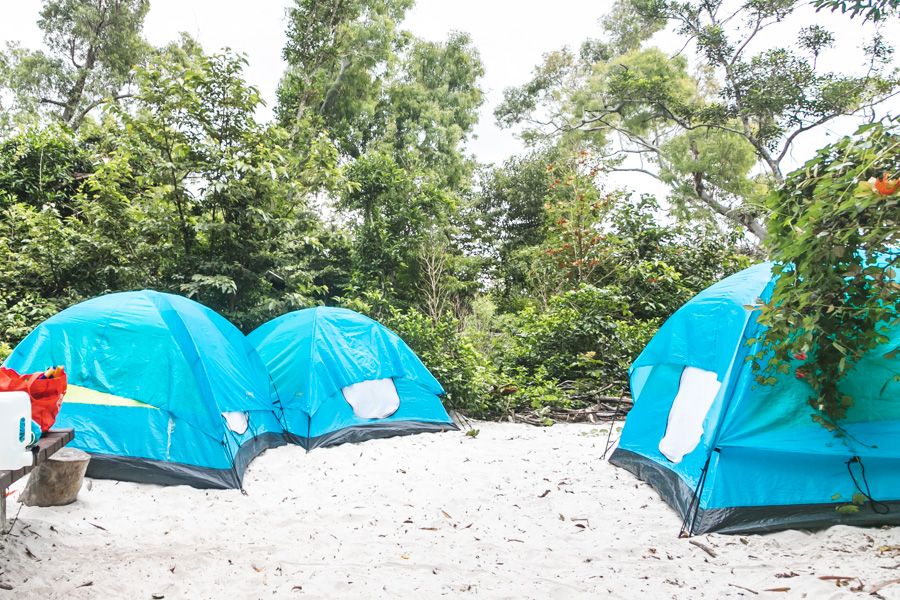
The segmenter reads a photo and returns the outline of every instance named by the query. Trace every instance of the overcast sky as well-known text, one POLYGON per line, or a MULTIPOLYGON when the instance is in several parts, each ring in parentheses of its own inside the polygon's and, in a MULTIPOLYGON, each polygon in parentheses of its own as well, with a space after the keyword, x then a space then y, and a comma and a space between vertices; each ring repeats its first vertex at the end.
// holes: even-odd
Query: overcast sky
MULTIPOLYGON (((483 162, 500 162, 523 148, 511 131, 499 130, 491 113, 501 99, 503 88, 524 83, 544 53, 564 46, 577 47, 584 39, 599 34, 598 20, 612 4, 610 0, 419 0, 404 25, 414 33, 431 40, 443 40, 451 30, 464 31, 471 35, 485 65, 486 73, 482 83, 486 96, 475 138, 468 147, 483 162)), ((281 51, 284 44, 285 8, 291 0, 151 0, 151 9, 146 21, 145 34, 151 43, 161 45, 174 39, 183 30, 199 40, 208 52, 227 47, 248 54, 247 79, 260 89, 270 108, 274 103, 276 85, 284 69, 281 51)), ((39 47, 42 35, 36 25, 41 0, 0 0, 0 42, 17 41, 27 47, 39 47)), ((798 19, 822 21, 838 35, 838 49, 824 57, 830 64, 853 68, 859 64, 860 55, 855 49, 873 30, 839 15, 812 15, 811 11, 798 19)), ((803 162, 824 140, 822 133, 804 140, 794 153, 796 162, 803 162)), ((785 43, 785 36, 796 29, 794 23, 781 29, 769 30, 762 43, 785 43)), ((854 127, 853 123, 843 122, 831 127, 832 134, 845 134, 854 127)), ((662 46, 671 45, 667 39, 660 39, 662 46)), ((897 102, 891 106, 898 113, 897 102)))

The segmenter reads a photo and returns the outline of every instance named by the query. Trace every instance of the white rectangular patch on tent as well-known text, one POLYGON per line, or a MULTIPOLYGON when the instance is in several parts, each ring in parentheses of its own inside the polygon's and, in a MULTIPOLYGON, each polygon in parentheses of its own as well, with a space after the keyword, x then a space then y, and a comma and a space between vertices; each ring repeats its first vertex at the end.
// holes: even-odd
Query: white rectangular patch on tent
POLYGON ((678 463, 698 446, 703 433, 703 422, 717 395, 721 384, 718 380, 715 372, 688 366, 682 372, 679 388, 670 408, 665 434, 658 446, 660 452, 673 463, 678 463))
POLYGON ((377 419, 389 417, 399 409, 400 400, 392 378, 364 381, 342 388, 344 399, 352 406, 355 416, 366 419, 377 419))
POLYGON ((249 426, 249 420, 247 412, 225 412, 221 414, 224 417, 226 424, 230 430, 239 435, 243 435, 247 430, 249 426))

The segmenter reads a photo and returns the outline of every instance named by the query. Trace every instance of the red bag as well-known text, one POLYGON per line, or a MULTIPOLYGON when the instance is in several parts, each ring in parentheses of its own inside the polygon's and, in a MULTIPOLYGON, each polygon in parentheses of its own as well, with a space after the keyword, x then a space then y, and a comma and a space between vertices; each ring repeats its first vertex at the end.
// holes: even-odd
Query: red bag
POLYGON ((60 409, 67 386, 67 376, 62 368, 55 369, 52 377, 47 377, 44 372, 35 373, 28 375, 19 375, 16 371, 0 366, 0 391, 26 391, 31 398, 32 420, 38 424, 42 432, 47 432, 53 425, 60 409))

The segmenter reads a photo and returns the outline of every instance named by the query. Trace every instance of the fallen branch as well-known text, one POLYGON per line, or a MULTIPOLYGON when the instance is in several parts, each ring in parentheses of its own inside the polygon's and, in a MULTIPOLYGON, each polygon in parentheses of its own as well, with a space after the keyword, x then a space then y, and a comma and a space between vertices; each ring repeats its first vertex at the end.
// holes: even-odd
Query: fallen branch
POLYGON ((689 543, 699 548, 708 554, 711 558, 716 558, 717 554, 711 548, 700 542, 690 538, 689 543))
POLYGON ((612 397, 592 406, 568 409, 564 408, 552 408, 546 407, 539 410, 532 410, 525 412, 510 412, 509 421, 541 426, 546 424, 547 419, 558 422, 609 422, 625 418, 632 405, 632 399, 628 397, 612 397))
POLYGON ((873 595, 886 587, 891 585, 900 584, 900 578, 896 578, 894 579, 888 580, 878 584, 872 586, 872 587, 868 592, 873 595))

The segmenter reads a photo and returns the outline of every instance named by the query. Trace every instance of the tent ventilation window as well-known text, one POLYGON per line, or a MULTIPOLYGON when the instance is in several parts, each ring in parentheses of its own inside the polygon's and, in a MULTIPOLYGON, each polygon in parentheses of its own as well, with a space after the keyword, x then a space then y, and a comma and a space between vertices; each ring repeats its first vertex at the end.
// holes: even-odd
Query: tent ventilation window
POLYGON ((248 414, 245 412, 226 412, 222 414, 226 422, 227 427, 233 432, 239 435, 243 435, 247 431, 249 424, 248 414))
POLYGON ((382 419, 390 416, 398 410, 400 401, 394 382, 390 377, 385 379, 369 380, 350 385, 342 389, 343 398, 352 406, 355 415, 360 418, 367 419, 382 419))
POLYGON ((666 431, 658 447, 661 453, 671 462, 678 463, 697 447, 704 431, 703 423, 721 385, 717 378, 716 373, 688 366, 682 372, 678 392, 673 401, 668 417, 666 431))

